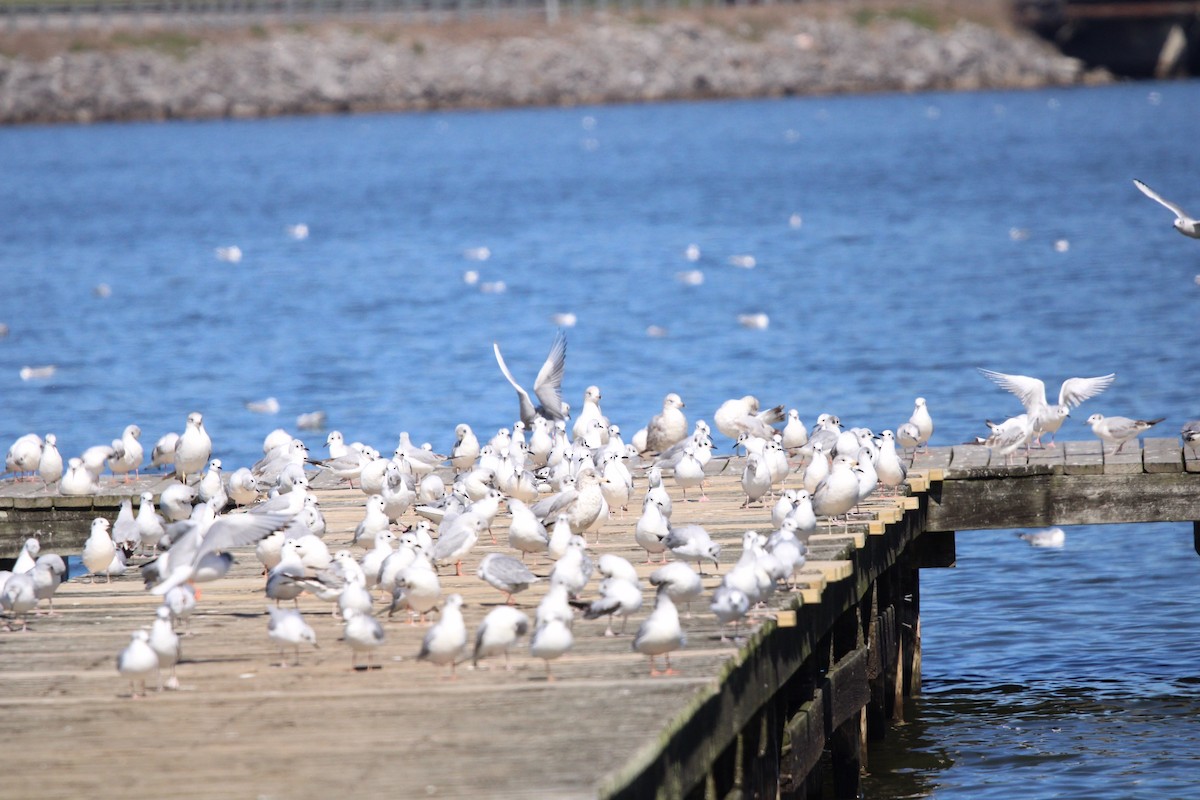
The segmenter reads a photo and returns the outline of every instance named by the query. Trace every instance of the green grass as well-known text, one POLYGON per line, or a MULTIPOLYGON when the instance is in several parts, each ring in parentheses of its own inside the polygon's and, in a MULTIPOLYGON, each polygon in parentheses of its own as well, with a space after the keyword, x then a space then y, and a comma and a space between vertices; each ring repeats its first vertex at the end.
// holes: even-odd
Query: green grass
POLYGON ((854 12, 853 17, 856 24, 864 27, 879 19, 886 20, 905 20, 919 27, 931 30, 936 30, 940 28, 940 21, 937 15, 928 9, 916 8, 903 8, 884 11, 869 10, 865 9, 854 12))
POLYGON ((145 32, 137 33, 122 31, 112 34, 111 42, 118 47, 152 50, 177 59, 182 60, 202 44, 202 39, 177 31, 166 30, 158 32, 145 32))

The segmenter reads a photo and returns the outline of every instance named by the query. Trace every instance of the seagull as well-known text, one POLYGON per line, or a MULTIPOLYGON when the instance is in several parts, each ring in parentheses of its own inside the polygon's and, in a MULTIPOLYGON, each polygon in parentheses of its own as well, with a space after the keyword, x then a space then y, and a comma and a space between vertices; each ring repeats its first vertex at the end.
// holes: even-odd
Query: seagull
POLYGON ((719 431, 734 441, 744 432, 765 439, 770 439, 776 431, 771 425, 786 419, 786 411, 784 405, 775 406, 760 412, 760 402, 754 395, 747 395, 740 398, 725 401, 713 415, 714 424, 719 431))
POLYGON ((512 603, 514 594, 523 591, 540 579, 535 575, 517 558, 507 555, 493 552, 484 556, 477 569, 477 576, 506 595, 506 603, 512 603))
POLYGON ((525 503, 515 498, 509 498, 507 503, 512 519, 509 526, 508 535, 509 545, 520 552, 523 560, 526 553, 539 553, 546 552, 549 542, 549 535, 543 523, 539 520, 525 503))
POLYGON ((519 638, 528 632, 529 620, 527 615, 511 606, 503 605, 495 608, 485 617, 477 630, 473 654, 473 666, 478 668, 478 661, 487 656, 503 652, 505 659, 505 670, 509 669, 509 648, 515 644, 519 638))
POLYGON ((171 619, 171 609, 161 604, 156 611, 156 618, 151 627, 148 643, 158 658, 159 691, 163 691, 162 669, 170 669, 170 675, 165 684, 166 689, 176 689, 180 686, 176 674, 176 665, 181 657, 180 637, 174 632, 171 619))
POLYGON ((185 482, 188 475, 199 472, 210 460, 212 448, 212 442, 203 425, 203 416, 198 412, 193 412, 188 415, 185 430, 176 443, 174 455, 175 472, 181 481, 185 482))
POLYGON ((703 559, 711 560, 719 568, 719 556, 722 545, 713 542, 706 529, 698 525, 688 524, 672 528, 662 542, 675 555, 684 559, 697 558, 699 575, 704 575, 701 564, 703 559))
POLYGON ((82 553, 82 560, 84 565, 93 576, 93 582, 96 576, 103 572, 106 578, 106 583, 112 581, 107 571, 113 560, 117 549, 109 534, 109 521, 102 517, 96 517, 91 524, 90 534, 84 545, 82 553))
POLYGON ((680 396, 673 392, 665 396, 660 413, 651 418, 646 430, 645 451, 661 453, 687 437, 688 432, 687 419, 681 409, 686 406, 680 396))
POLYGON ((384 643, 384 631, 382 625, 372 616, 350 609, 345 612, 345 623, 343 629, 343 640, 351 647, 351 670, 357 670, 357 654, 361 651, 365 651, 367 655, 366 671, 372 670, 371 657, 371 651, 384 643))
POLYGON ((435 564, 455 562, 456 576, 462 576, 461 564, 462 558, 476 544, 479 534, 488 528, 488 520, 476 511, 464 511, 440 529, 438 538, 431 553, 432 559, 435 564))
POLYGON ((54 433, 48 433, 44 438, 40 457, 37 468, 37 473, 47 488, 61 479, 63 472, 64 463, 61 455, 56 446, 57 439, 54 433))
POLYGON ((66 496, 83 496, 96 494, 100 487, 98 480, 86 468, 81 458, 69 458, 67 470, 59 481, 59 492, 66 496))
POLYGON ((130 643, 118 654, 116 667, 119 673, 130 681, 131 698, 135 699, 145 696, 146 692, 145 686, 147 677, 159 671, 159 656, 149 645, 149 633, 142 628, 132 633, 130 643), (140 683, 141 689, 140 695, 135 686, 140 683))
POLYGON ((1115 373, 1094 377, 1075 377, 1067 379, 1061 384, 1057 404, 1053 406, 1048 405, 1044 381, 1033 377, 1007 374, 980 368, 981 374, 1019 398, 1033 424, 1034 445, 1040 445, 1042 435, 1048 433, 1051 437, 1050 447, 1054 446, 1053 438, 1072 408, 1080 406, 1084 401, 1096 396, 1108 388, 1115 379, 1115 373))
POLYGON ((449 664, 452 678, 456 677, 456 661, 467 642, 467 630, 462 616, 461 607, 463 603, 462 596, 458 594, 451 594, 445 600, 438 622, 426 632, 417 659, 429 661, 436 664, 449 664))
POLYGON ((677 603, 682 602, 690 606, 691 601, 702 594, 703 588, 702 581, 698 573, 685 562, 679 561, 666 564, 652 572, 649 577, 649 582, 661 591, 665 591, 670 598, 677 603))
POLYGON ((926 447, 934 429, 933 422, 924 397, 917 397, 914 402, 914 409, 908 422, 913 424, 917 430, 916 448, 926 447))
POLYGON ((20 617, 22 622, 22 631, 27 630, 27 616, 29 612, 35 609, 38 602, 36 575, 32 571, 8 576, 0 593, 0 608, 16 617, 20 617))
MULTIPOLYGON (((738 626, 747 613, 750 605, 749 599, 741 590, 722 584, 715 591, 709 608, 717 617, 723 627, 731 623, 735 623, 734 641, 737 641, 738 626)), ((720 639, 723 643, 728 641, 723 630, 720 639)))
POLYGON ((1154 425, 1163 421, 1165 416, 1151 420, 1137 420, 1120 416, 1106 417, 1098 413, 1090 416, 1087 421, 1091 427, 1094 434, 1104 442, 1118 444, 1113 454, 1120 452, 1126 442, 1137 437, 1154 425))
POLYGON ((842 454, 835 459, 828 475, 817 485, 812 493, 812 506, 816 515, 830 517, 832 526, 832 518, 845 515, 857 504, 859 495, 859 481, 853 470, 854 460, 842 454))
POLYGON ((1200 447, 1200 420, 1193 420, 1185 423, 1181 432, 1181 437, 1185 445, 1192 451, 1193 455, 1197 455, 1197 448, 1200 447))
POLYGON ((1019 538, 1027 542, 1033 547, 1052 548, 1060 548, 1064 546, 1065 542, 1065 533, 1061 527, 1053 527, 1046 529, 1037 531, 1017 533, 1019 538))
POLYGON ((566 419, 561 394, 561 387, 565 366, 566 341, 565 334, 559 329, 546 360, 536 376, 534 384, 534 393, 540 404, 535 407, 528 393, 515 381, 502 356, 498 343, 493 343, 494 354, 502 373, 518 394, 520 419, 527 427, 531 427, 535 418, 540 416, 553 421, 566 419))
POLYGON ((36 434, 30 433, 19 437, 10 447, 6 455, 5 464, 5 471, 16 473, 19 480, 23 475, 32 473, 37 470, 41 457, 43 445, 43 439, 36 434))
POLYGON ((990 432, 989 436, 982 443, 993 450, 995 454, 1004 456, 1006 465, 1011 464, 1012 453, 1022 446, 1027 444, 1033 434, 1033 422, 1029 414, 1020 414, 999 424, 987 421, 990 432))
POLYGON ((286 527, 296 517, 294 513, 267 513, 258 514, 239 514, 218 516, 206 529, 202 524, 191 519, 180 521, 168 526, 168 534, 174 542, 169 550, 142 569, 152 594, 162 596, 175 587, 193 579, 205 556, 223 550, 253 544, 273 531, 286 527))
POLYGON ((1173 225, 1180 233, 1191 238, 1200 239, 1200 219, 1192 218, 1178 205, 1165 199, 1148 186, 1139 180, 1133 179, 1135 186, 1147 196, 1164 206, 1176 215, 1173 225))
POLYGON ((658 591, 655 606, 651 614, 641 623, 632 644, 633 649, 649 657, 651 676, 678 674, 671 668, 669 653, 684 646, 686 640, 680 624, 677 610, 668 590, 664 587, 658 591), (660 655, 664 656, 666 665, 664 670, 658 671, 655 667, 655 658, 660 655))
POLYGON ((172 432, 168 432, 159 438, 151 452, 151 468, 173 464, 175 448, 179 438, 179 434, 172 432))
POLYGON ((585 619, 596 619, 602 616, 608 615, 608 625, 604 635, 609 638, 618 635, 612 628, 612 617, 619 614, 622 618, 622 634, 629 615, 637 612, 642 606, 642 592, 637 585, 622 577, 614 577, 603 580, 599 587, 601 597, 592 602, 584 611, 585 619))
POLYGON ((533 657, 544 659, 546 667, 546 681, 551 682, 555 679, 551 671, 550 662, 567 652, 573 644, 573 638, 569 625, 560 618, 554 616, 538 627, 532 637, 530 644, 530 652, 533 657))
POLYGON ((651 563, 651 555, 656 554, 662 554, 659 562, 665 562, 666 556, 666 547, 663 541, 670 531, 669 521, 662 509, 653 496, 649 495, 644 498, 642 513, 635 526, 634 537, 636 543, 641 547, 646 550, 647 556, 645 563, 651 563))

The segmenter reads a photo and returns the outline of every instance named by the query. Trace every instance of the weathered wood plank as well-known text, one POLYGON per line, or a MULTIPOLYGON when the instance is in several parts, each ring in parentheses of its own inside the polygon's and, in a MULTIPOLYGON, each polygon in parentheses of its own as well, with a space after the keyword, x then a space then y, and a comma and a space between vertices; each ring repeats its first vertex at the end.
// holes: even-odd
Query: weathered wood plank
POLYGON ((1104 455, 1104 474, 1109 475, 1113 474, 1130 475, 1143 473, 1142 454, 1141 450, 1133 447, 1133 442, 1127 444, 1126 450, 1119 453, 1109 453, 1104 455))
POLYGON ((1001 480, 951 480, 944 482, 938 496, 930 495, 927 518, 927 531, 942 531, 1063 525, 1200 520, 1200 480, 1188 473, 1140 473, 1135 475, 1042 475, 1001 480))
POLYGON ((1145 471, 1149 473, 1170 472, 1179 472, 1183 470, 1183 456, 1178 440, 1161 438, 1150 438, 1144 440, 1143 453, 1143 466, 1145 471))

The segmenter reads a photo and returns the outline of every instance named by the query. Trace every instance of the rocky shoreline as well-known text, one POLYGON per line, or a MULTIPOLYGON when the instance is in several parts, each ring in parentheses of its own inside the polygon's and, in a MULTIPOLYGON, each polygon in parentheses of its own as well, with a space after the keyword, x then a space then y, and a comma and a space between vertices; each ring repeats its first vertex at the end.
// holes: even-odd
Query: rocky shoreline
POLYGON ((937 29, 902 18, 862 20, 822 18, 774 7, 775 13, 644 17, 604 16, 466 35, 452 26, 413 28, 328 24, 300 29, 263 30, 192 39, 145 33, 121 47, 69 48, 44 56, 0 55, 0 124, 257 117, 292 114, 567 105, 891 91, 960 90, 1070 85, 1111 81, 1109 74, 1089 70, 1031 34, 962 21, 937 29))

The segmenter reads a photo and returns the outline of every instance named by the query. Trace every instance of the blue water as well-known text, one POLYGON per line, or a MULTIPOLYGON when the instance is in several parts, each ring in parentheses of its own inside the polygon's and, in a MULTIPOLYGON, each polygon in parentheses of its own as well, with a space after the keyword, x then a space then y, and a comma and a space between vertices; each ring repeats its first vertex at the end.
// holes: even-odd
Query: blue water
MULTIPOLYGON (((802 99, 694 104, 0 130, 1 321, 12 330, 0 343, 0 443, 29 431, 54 432, 68 456, 138 423, 148 444, 201 410, 227 469, 256 459, 265 433, 319 408, 343 434, 390 452, 401 430, 446 450, 460 421, 488 434, 516 417, 516 399, 495 365, 490 344, 499 342, 518 379, 529 386, 554 336, 553 313, 572 312, 564 393, 575 406, 589 383, 602 387, 604 411, 629 433, 645 423, 671 390, 683 396, 690 418, 709 416, 722 400, 748 393, 799 409, 806 422, 829 410, 850 424, 894 429, 923 394, 936 420, 935 445, 983 433, 983 420, 1016 413, 1016 400, 977 375, 976 366, 1044 377, 1053 391, 1066 376, 1118 373, 1116 384, 1065 425, 1061 438, 1091 438, 1081 418, 1092 412, 1166 418, 1162 436, 1196 415, 1195 314, 1200 245, 1175 233, 1168 213, 1133 188, 1135 176, 1200 214, 1200 83, 1185 82, 1068 90, 802 99), (52 379, 22 382, 20 368, 56 364, 52 379), (217 261, 213 249, 236 243, 245 254, 239 265, 217 261), (277 396, 279 415, 253 414, 244 403, 277 396), (767 330, 742 329, 738 314, 768 313, 767 330), (683 286, 675 273, 696 267, 705 273, 702 286, 683 286), (284 228, 300 221, 311 226, 308 240, 292 241, 284 228), (729 265, 734 255, 753 255, 753 270, 729 265), (463 257, 476 246, 491 249, 486 262, 463 257), (691 242, 703 253, 694 265, 682 255, 691 242), (499 281, 508 291, 485 294, 479 285, 499 281)), ((1001 797, 1188 797, 1196 792, 1200 649, 1192 610, 1199 561, 1187 526, 1071 530, 1063 551, 1034 551, 1006 533, 960 534, 958 570, 924 573, 925 693, 903 735, 914 739, 898 770, 872 769, 872 796, 1001 797)), ((319 451, 324 433, 304 436, 319 451)))

